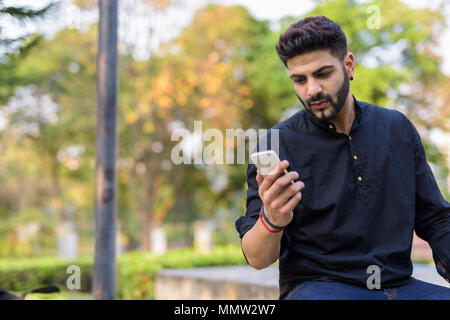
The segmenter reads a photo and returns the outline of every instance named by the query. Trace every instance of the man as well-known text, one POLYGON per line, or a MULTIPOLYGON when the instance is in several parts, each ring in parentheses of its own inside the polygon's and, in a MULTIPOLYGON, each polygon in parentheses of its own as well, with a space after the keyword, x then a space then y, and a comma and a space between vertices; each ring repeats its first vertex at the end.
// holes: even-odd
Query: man
POLYGON ((426 159, 424 149, 415 127, 402 113, 357 100, 351 92, 350 83, 354 76, 355 57, 347 49, 346 37, 339 25, 325 17, 307 17, 290 26, 280 37, 276 48, 279 56, 289 71, 296 94, 305 108, 271 129, 279 129, 279 155, 282 160, 276 174, 262 177, 254 164, 249 164, 247 172, 248 193, 246 215, 235 222, 242 241, 242 249, 249 264, 258 270, 264 268, 279 260, 281 299, 450 299, 450 289, 411 278, 412 264, 410 257, 414 231, 431 245, 437 270, 447 281, 450 277, 450 204, 443 199, 426 159))

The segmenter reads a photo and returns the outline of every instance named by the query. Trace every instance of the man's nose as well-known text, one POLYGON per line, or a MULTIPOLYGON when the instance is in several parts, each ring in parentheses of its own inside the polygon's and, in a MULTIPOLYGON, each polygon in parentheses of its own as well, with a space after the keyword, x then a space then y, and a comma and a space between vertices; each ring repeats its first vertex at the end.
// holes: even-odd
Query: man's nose
POLYGON ((322 88, 319 81, 313 79, 309 81, 308 80, 308 84, 307 91, 308 89, 307 96, 308 98, 312 98, 317 96, 318 94, 322 92, 322 88))

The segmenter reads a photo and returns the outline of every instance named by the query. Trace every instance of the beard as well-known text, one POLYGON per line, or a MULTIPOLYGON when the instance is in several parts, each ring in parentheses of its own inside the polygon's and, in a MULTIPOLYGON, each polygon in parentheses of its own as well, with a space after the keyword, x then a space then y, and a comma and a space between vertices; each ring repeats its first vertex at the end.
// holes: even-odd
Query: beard
POLYGON ((336 94, 337 98, 337 101, 334 101, 330 95, 322 93, 319 93, 316 97, 310 98, 306 100, 306 104, 296 93, 297 98, 298 98, 304 107, 306 111, 314 118, 318 121, 322 122, 326 122, 336 117, 340 112, 344 106, 349 90, 350 86, 349 79, 346 72, 343 66, 344 76, 343 82, 336 94), (327 116, 324 115, 323 110, 319 110, 322 116, 318 117, 315 113, 311 111, 311 103, 321 100, 325 100, 329 101, 332 108, 332 112, 327 116))

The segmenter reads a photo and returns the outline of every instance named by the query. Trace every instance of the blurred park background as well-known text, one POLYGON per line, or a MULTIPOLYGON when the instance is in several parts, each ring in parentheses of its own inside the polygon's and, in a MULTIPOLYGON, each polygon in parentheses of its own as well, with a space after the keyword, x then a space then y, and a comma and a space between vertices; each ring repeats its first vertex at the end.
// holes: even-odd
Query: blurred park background
MULTIPOLYGON (((227 129, 269 128, 301 109, 286 70, 276 54, 275 44, 281 31, 299 18, 309 15, 324 15, 339 23, 348 37, 348 49, 356 56, 356 70, 352 90, 357 99, 401 111, 414 123, 422 137, 430 165, 445 199, 450 200, 450 5, 449 1, 378 0, 368 1, 347 0, 269 1, 119 0, 118 183, 118 199, 116 239, 118 298, 153 299, 153 276, 161 268, 186 268, 200 266, 245 264, 234 222, 241 215, 245 214, 246 184, 245 177, 246 165, 176 165, 171 160, 171 152, 177 141, 170 141, 173 130, 183 127, 192 132, 194 121, 202 120, 203 129, 216 128, 223 132, 227 129), (370 22, 378 7, 381 19, 379 27, 370 22)), ((82 271, 82 287, 77 294, 89 296, 94 250, 96 111, 96 82, 98 43, 98 3, 94 0, 32 1, 0 0, 0 287, 18 292, 49 283, 65 284, 67 265, 79 265, 82 271)), ((415 239, 413 262, 432 264, 432 256, 425 242, 415 239)), ((201 138, 192 134, 189 149, 201 145, 201 138)))

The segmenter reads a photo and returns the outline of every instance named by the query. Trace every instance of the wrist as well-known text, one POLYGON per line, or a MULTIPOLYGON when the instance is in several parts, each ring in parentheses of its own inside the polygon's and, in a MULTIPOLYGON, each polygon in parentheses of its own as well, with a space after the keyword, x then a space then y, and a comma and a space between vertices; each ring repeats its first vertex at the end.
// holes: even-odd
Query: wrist
POLYGON ((263 225, 269 232, 276 233, 283 231, 287 226, 288 225, 283 226, 279 226, 272 223, 271 222, 267 217, 264 212, 264 207, 263 205, 260 211, 260 218, 261 222, 263 225))

